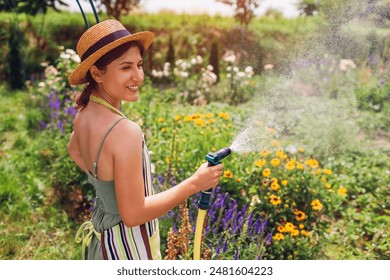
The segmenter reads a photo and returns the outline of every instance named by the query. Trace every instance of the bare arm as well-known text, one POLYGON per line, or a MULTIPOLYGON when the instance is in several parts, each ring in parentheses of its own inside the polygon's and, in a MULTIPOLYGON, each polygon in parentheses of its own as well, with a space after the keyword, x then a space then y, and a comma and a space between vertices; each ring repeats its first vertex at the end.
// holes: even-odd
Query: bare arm
POLYGON ((142 224, 146 222, 159 217, 192 195, 200 191, 208 189, 212 186, 216 186, 222 173, 222 165, 207 167, 207 163, 203 164, 192 176, 169 190, 147 197, 144 196, 144 187, 142 171, 142 134, 140 128, 134 124, 127 122, 125 125, 126 129, 117 130, 117 135, 113 141, 117 142, 112 146, 117 148, 114 151, 114 175, 116 195, 118 203, 119 212, 124 223, 129 227, 142 224))

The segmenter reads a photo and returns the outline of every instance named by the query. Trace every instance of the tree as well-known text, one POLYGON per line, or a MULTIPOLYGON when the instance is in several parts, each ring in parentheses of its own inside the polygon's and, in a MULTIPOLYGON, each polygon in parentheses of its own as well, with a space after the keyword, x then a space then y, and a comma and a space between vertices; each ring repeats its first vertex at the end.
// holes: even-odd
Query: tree
POLYGON ((97 7, 101 10, 102 7, 105 7, 107 15, 111 17, 113 17, 118 20, 120 20, 121 15, 126 15, 133 10, 139 7, 140 1, 141 0, 95 0, 93 1, 97 3, 97 7))
POLYGON ((8 80, 10 85, 12 89, 20 89, 24 87, 25 76, 25 72, 23 59, 22 52, 22 45, 21 40, 23 36, 16 21, 15 23, 10 25, 10 35, 8 39, 9 51, 7 58, 8 80))
POLYGON ((246 30, 249 24, 255 16, 254 12, 259 6, 258 0, 216 0, 219 2, 229 5, 233 7, 235 12, 235 17, 237 21, 239 21, 240 25, 245 27, 246 30))
POLYGON ((13 11, 17 13, 24 13, 28 14, 35 15, 39 13, 47 13, 48 8, 52 8, 56 11, 59 11, 57 6, 68 6, 64 1, 60 0, 0 0, 0 11, 9 11, 7 12, 13 11))
POLYGON ((318 3, 321 1, 315 0, 301 0, 298 4, 298 10, 299 10, 301 15, 313 16, 314 14, 318 12, 320 4, 318 3))
POLYGON ((169 63, 172 67, 175 63, 175 53, 173 41, 172 35, 169 36, 169 41, 167 54, 166 59, 165 61, 169 63))
POLYGON ((219 59, 218 42, 215 40, 214 40, 211 46, 209 62, 209 64, 213 67, 213 71, 217 77, 217 82, 219 82, 220 78, 219 59))

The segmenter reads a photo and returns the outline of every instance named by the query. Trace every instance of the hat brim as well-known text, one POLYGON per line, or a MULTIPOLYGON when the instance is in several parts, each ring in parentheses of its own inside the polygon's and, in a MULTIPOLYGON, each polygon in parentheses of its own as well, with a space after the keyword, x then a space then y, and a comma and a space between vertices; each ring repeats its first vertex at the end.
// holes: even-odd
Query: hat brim
POLYGON ((74 70, 69 77, 69 83, 72 85, 79 85, 87 83, 86 76, 87 73, 97 60, 105 54, 115 48, 125 43, 132 41, 136 41, 140 42, 142 46, 146 49, 150 46, 154 38, 154 33, 147 31, 141 31, 143 32, 138 32, 121 38, 114 41, 106 45, 95 52, 86 59, 81 62, 74 70))

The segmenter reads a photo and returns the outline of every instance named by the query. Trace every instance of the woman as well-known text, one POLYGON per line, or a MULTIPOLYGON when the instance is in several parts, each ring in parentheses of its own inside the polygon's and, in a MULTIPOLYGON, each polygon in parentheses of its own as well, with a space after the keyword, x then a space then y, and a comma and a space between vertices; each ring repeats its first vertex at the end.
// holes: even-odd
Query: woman
POLYGON ((190 196, 217 184, 222 173, 222 164, 210 167, 205 163, 190 177, 173 188, 157 194, 153 193, 151 178, 149 157, 141 129, 138 125, 124 116, 118 109, 121 101, 134 102, 138 100, 138 90, 144 79, 142 67, 142 54, 150 45, 154 37, 153 33, 147 31, 131 34, 117 20, 107 20, 90 27, 80 38, 76 49, 82 61, 69 77, 71 85, 87 84, 76 103, 81 107, 74 120, 74 129, 68 145, 69 155, 87 175, 90 183, 94 186, 97 196, 91 220, 82 225, 75 240, 82 243, 83 258, 92 259, 161 259, 158 223, 157 218, 176 206, 190 196), (88 247, 87 253, 84 247, 88 247))

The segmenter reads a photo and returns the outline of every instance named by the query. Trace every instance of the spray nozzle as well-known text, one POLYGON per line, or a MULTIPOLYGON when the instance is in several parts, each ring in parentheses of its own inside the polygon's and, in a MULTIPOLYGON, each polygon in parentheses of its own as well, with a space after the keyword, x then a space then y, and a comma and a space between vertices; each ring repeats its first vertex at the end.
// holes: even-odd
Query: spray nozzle
POLYGON ((206 159, 209 163, 209 165, 216 165, 222 162, 221 161, 221 160, 230 155, 232 151, 230 147, 226 147, 226 148, 221 149, 216 152, 207 154, 206 159))
MULTIPOLYGON (((208 161, 208 165, 211 166, 217 165, 217 164, 221 163, 221 160, 230 155, 232 151, 230 147, 229 147, 218 150, 217 152, 207 154, 206 159, 208 161)), ((202 191, 201 196, 198 202, 199 209, 206 210, 210 208, 210 199, 212 191, 212 189, 210 189, 206 191, 202 191)))

